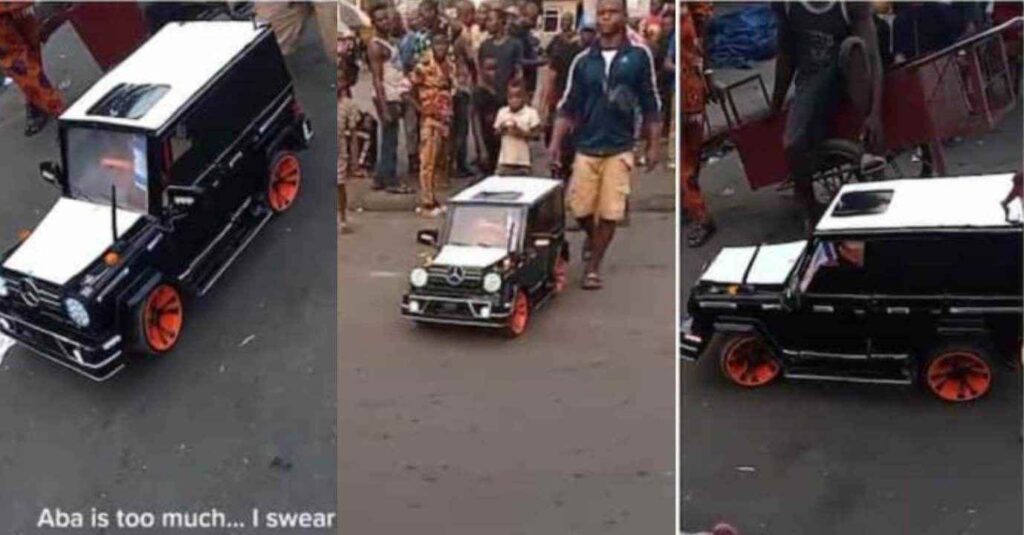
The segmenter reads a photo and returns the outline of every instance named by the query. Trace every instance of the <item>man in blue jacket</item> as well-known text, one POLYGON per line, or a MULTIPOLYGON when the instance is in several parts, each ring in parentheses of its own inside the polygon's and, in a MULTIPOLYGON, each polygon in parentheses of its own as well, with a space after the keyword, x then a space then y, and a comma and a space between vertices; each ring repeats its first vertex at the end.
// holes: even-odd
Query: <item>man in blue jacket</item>
POLYGON ((599 271, 606 251, 614 236, 617 224, 624 219, 627 198, 630 192, 634 159, 636 112, 642 112, 646 142, 648 171, 653 171, 660 161, 661 105, 656 88, 656 69, 651 52, 644 45, 630 44, 626 31, 626 0, 599 0, 597 4, 597 25, 599 38, 593 45, 578 54, 571 65, 565 91, 558 107, 558 114, 549 148, 552 162, 561 162, 564 137, 574 131, 577 149, 568 194, 568 206, 586 233, 583 289, 598 289, 603 286, 599 271))

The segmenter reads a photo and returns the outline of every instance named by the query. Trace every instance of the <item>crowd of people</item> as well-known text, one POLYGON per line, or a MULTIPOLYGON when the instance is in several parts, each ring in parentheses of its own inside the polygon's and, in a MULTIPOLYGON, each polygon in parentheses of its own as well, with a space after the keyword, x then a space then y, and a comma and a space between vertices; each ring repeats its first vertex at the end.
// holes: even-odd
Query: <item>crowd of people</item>
MULTIPOLYGON (((881 119, 884 71, 949 46, 992 24, 992 20, 1020 14, 1020 6, 986 2, 886 2, 858 3, 797 1, 773 4, 777 21, 778 47, 769 115, 787 111, 783 143, 796 196, 804 208, 808 229, 812 228, 825 208, 815 196, 812 180, 817 168, 816 150, 829 135, 830 120, 842 100, 863 119, 862 139, 866 150, 861 163, 862 171, 884 166, 884 135, 881 119)), ((706 103, 720 98, 722 89, 714 80, 703 43, 714 10, 711 2, 683 1, 681 17, 682 103, 682 163, 681 184, 684 215, 691 224, 686 238, 689 247, 700 247, 717 228, 704 200, 698 181, 700 168, 706 103)), ((934 146, 920 146, 921 176, 931 176, 934 146)), ((1008 51, 1016 60, 1019 74, 1019 35, 1015 46, 1008 43, 1008 51)))
MULTIPOLYGON (((488 176, 553 176, 569 180, 570 208, 590 237, 587 247, 589 286, 599 286, 597 267, 617 222, 623 218, 633 155, 640 139, 639 163, 658 164, 665 133, 669 130, 675 81, 674 57, 675 4, 654 0, 649 17, 630 21, 624 0, 602 0, 589 18, 567 12, 559 22, 559 31, 543 46, 538 31, 540 2, 516 0, 490 0, 478 6, 468 0, 456 1, 448 12, 435 0, 424 0, 403 16, 389 0, 379 0, 368 9, 374 35, 365 43, 353 33, 339 42, 339 70, 348 73, 340 99, 351 100, 361 65, 368 70, 373 102, 343 104, 353 114, 372 112, 377 122, 349 123, 343 138, 351 140, 344 168, 339 168, 340 182, 362 177, 372 180, 372 189, 396 195, 418 194, 417 213, 435 217, 444 211, 438 193, 455 179, 488 176), (533 149, 542 142, 548 146, 549 168, 541 169, 533 149), (407 154, 398 154, 400 131, 404 131, 407 154), (604 79, 619 87, 605 98, 604 79), (398 173, 403 158, 408 175, 398 173), (360 161, 354 154, 370 155, 360 161)), ((339 216, 339 230, 347 232, 344 201, 339 216)))

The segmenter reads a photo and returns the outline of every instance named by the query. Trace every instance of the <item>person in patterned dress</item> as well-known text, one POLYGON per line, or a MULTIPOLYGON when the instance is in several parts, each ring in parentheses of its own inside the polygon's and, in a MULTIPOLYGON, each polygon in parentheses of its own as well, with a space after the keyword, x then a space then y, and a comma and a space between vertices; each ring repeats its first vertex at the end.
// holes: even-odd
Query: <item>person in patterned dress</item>
POLYGON ((410 76, 413 89, 413 101, 420 119, 419 157, 420 163, 420 202, 417 211, 429 216, 437 216, 442 212, 434 190, 448 181, 448 160, 453 112, 455 65, 449 53, 449 37, 444 31, 431 35, 431 53, 425 54, 410 76))
POLYGON ((59 91, 51 85, 44 71, 38 20, 35 16, 32 1, 9 1, 0 3, 0 67, 20 87, 26 102, 27 118, 25 136, 32 136, 42 131, 51 117, 59 116, 64 108, 64 101, 59 91))

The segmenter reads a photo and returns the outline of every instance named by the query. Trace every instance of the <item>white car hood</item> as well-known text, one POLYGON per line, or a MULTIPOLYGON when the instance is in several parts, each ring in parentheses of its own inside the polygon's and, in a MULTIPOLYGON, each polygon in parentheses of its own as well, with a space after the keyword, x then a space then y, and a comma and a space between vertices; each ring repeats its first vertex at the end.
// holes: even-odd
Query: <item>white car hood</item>
POLYGON ((433 261, 434 264, 453 265, 476 268, 483 268, 491 265, 505 258, 508 254, 506 250, 499 248, 472 246, 450 245, 444 245, 433 261))
MULTIPOLYGON (((111 213, 111 207, 62 197, 26 240, 4 263, 4 267, 60 286, 81 272, 104 253, 113 243, 111 213)), ((122 236, 141 218, 141 214, 118 209, 117 214, 118 237, 122 236)))
POLYGON ((806 239, 780 244, 744 247, 731 247, 723 248, 708 267, 701 277, 703 281, 719 283, 742 284, 740 283, 774 285, 784 283, 806 246, 806 239), (743 274, 748 274, 745 282, 743 274))

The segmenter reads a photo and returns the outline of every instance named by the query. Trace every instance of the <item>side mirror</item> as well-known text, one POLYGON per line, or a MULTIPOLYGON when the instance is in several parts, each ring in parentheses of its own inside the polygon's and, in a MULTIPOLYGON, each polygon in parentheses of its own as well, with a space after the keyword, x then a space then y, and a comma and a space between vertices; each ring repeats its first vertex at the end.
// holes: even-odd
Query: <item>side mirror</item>
POLYGON ((46 182, 59 188, 64 179, 62 170, 60 165, 54 162, 43 162, 39 165, 40 173, 40 177, 46 182))
POLYGON ((799 309, 799 295, 791 285, 784 290, 782 304, 785 309, 791 311, 799 309))
POLYGON ((438 243, 438 234, 437 230, 421 230, 417 232, 416 238, 418 243, 423 245, 432 246, 436 246, 438 243))

